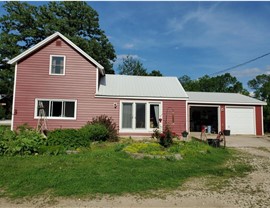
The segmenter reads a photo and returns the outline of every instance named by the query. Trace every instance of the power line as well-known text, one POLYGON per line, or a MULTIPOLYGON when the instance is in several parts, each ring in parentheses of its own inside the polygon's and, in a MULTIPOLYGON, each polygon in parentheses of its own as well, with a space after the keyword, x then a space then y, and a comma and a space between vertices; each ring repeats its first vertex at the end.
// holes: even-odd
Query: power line
POLYGON ((218 74, 223 73, 225 72, 236 68, 247 64, 251 62, 255 61, 268 55, 270 55, 270 51, 269 53, 264 54, 260 56, 245 62, 234 66, 232 67, 230 67, 226 69, 210 74, 209 76, 212 76, 218 74))

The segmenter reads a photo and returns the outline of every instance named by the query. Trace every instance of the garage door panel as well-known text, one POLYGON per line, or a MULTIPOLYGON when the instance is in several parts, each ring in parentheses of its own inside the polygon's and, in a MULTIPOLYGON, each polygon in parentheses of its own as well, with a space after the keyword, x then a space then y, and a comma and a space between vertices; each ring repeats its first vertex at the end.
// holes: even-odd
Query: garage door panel
POLYGON ((226 129, 229 129, 231 132, 231 134, 255 134, 255 119, 254 108, 247 108, 231 107, 227 107, 226 110, 226 129))

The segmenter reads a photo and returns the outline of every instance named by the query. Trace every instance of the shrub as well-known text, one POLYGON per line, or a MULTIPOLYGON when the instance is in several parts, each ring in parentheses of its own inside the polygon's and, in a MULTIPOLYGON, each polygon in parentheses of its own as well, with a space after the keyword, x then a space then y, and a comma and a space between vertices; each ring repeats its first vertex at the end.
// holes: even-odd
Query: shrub
POLYGON ((112 142, 113 141, 118 141, 119 138, 118 137, 117 126, 115 122, 114 123, 112 118, 105 115, 100 115, 102 116, 98 116, 92 119, 93 120, 89 123, 92 124, 100 124, 104 125, 107 129, 109 133, 108 132, 108 136, 107 140, 112 142))
POLYGON ((22 132, 26 131, 27 130, 33 130, 33 129, 31 126, 30 127, 28 123, 25 123, 17 127, 17 131, 22 132))
POLYGON ((47 144, 49 146, 56 146, 60 145, 63 146, 68 149, 75 149, 82 146, 84 147, 89 146, 90 142, 89 139, 85 138, 81 133, 80 130, 72 129, 56 129, 48 133, 47 144))
POLYGON ((5 119, 6 115, 5 116, 6 112, 5 108, 1 105, 0 106, 0 120, 3 119, 5 119))
POLYGON ((8 130, 3 131, 5 132, 1 132, 0 149, 0 154, 3 155, 31 155, 37 153, 40 145, 44 145, 46 143, 46 139, 40 134, 37 131, 33 130, 29 130, 21 131, 21 132, 17 134, 15 132, 8 130))
POLYGON ((166 124, 165 129, 163 133, 160 133, 158 129, 154 130, 153 135, 152 133, 152 138, 156 138, 159 142, 159 144, 167 148, 168 147, 172 145, 173 141, 173 137, 177 135, 171 131, 169 126, 167 125, 166 124))
POLYGON ((155 143, 134 143, 129 145, 122 149, 126 152, 133 153, 141 153, 155 155, 162 155, 166 154, 165 149, 166 148, 161 147, 159 144, 155 143))
POLYGON ((81 135, 86 139, 90 141, 104 141, 108 140, 109 136, 109 132, 107 128, 102 124, 98 123, 93 123, 95 124, 87 124, 83 127, 80 130, 81 135))

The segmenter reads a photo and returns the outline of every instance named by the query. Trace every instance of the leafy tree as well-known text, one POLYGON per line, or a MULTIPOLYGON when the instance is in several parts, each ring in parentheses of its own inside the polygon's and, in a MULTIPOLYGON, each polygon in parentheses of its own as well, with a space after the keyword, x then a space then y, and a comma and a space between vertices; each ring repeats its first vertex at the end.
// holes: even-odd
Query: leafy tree
POLYGON ((25 2, 19 2, 14 1, 10 2, 6 2, 3 6, 7 13, 8 14, 0 16, 0 94, 12 95, 14 67, 8 65, 7 61, 44 39, 56 31, 60 32, 72 41, 102 65, 104 66, 106 73, 114 73, 112 61, 113 62, 116 57, 114 49, 106 36, 104 31, 100 29, 98 13, 85 2, 81 1, 75 2, 66 1, 56 2, 50 2, 47 4, 40 6, 31 5, 25 2))
POLYGON ((236 77, 231 76, 230 72, 222 75, 214 77, 210 77, 206 75, 196 80, 191 80, 191 78, 186 75, 183 76, 178 78, 185 90, 190 91, 215 92, 222 92, 239 93, 247 95, 250 93, 245 89, 244 90, 242 83, 238 81, 236 77))
POLYGON ((182 76, 178 78, 179 81, 182 85, 185 90, 190 91, 198 91, 197 89, 198 87, 196 85, 197 82, 196 81, 191 79, 189 76, 185 75, 182 76))
POLYGON ((153 70, 147 75, 152 76, 163 76, 161 72, 158 70, 153 70))
POLYGON ((138 60, 129 55, 127 57, 123 58, 123 63, 118 66, 118 68, 119 74, 126 75, 132 75, 143 76, 147 76, 148 74, 146 69, 144 68, 142 63, 138 60))
POLYGON ((153 70, 149 73, 148 73, 146 68, 144 68, 143 64, 138 60, 129 55, 123 58, 123 62, 120 64, 119 64, 118 68, 119 74, 123 75, 127 75, 144 76, 163 76, 159 70, 153 70))
POLYGON ((254 90, 254 97, 263 101, 265 101, 267 102, 267 106, 264 106, 264 123, 265 131, 266 131, 270 132, 270 75, 262 74, 263 75, 259 75, 255 78, 249 81, 248 82, 248 86, 252 89, 254 90))

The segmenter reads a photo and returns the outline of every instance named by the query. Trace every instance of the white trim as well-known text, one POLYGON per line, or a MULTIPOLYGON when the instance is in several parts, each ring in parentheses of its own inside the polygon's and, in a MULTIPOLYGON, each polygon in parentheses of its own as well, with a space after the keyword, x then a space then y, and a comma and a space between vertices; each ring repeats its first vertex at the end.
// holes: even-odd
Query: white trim
MULTIPOLYGON (((264 121, 263 117, 264 119, 263 114, 263 106, 261 106, 261 118, 262 126, 261 124, 262 128, 262 135, 264 135, 264 121)), ((257 131, 256 134, 257 136, 257 131)), ((257 124, 256 123, 256 125, 257 125, 257 124)))
POLYGON ((199 101, 188 101, 188 103, 193 104, 191 103, 198 104, 217 104, 224 105, 222 104, 227 105, 266 105, 268 104, 262 101, 258 101, 262 103, 245 103, 229 102, 217 102, 219 101, 215 102, 199 101))
POLYGON ((44 98, 46 99, 42 98, 35 98, 34 113, 34 119, 38 119, 41 117, 37 116, 37 105, 39 100, 46 101, 50 101, 48 102, 52 101, 65 102, 74 102, 74 117, 54 117, 46 116, 47 119, 58 120, 76 120, 77 118, 77 100, 71 99, 52 99, 44 98))
POLYGON ((218 114, 218 131, 219 133, 222 129, 221 128, 221 122, 222 124, 221 119, 221 107, 220 104, 217 110, 218 110, 217 114, 218 112, 217 116, 218 114))
POLYGON ((185 101, 189 98, 180 98, 164 97, 145 97, 141 96, 143 97, 133 96, 135 97, 129 96, 119 96, 115 95, 117 96, 109 95, 102 95, 98 94, 96 95, 95 96, 95 97, 100 98, 110 98, 125 99, 146 100, 178 100, 185 101))
POLYGON ((17 62, 26 56, 38 49, 46 44, 50 41, 59 36, 61 38, 71 46, 82 55, 95 65, 100 69, 100 73, 103 75, 105 74, 104 67, 101 65, 95 60, 81 49, 77 46, 71 41, 59 32, 55 32, 55 33, 45 39, 34 46, 28 49, 14 58, 8 61, 8 64, 13 64, 17 62))
POLYGON ((96 68, 96 95, 98 93, 99 83, 99 77, 98 68, 96 68))
POLYGON ((190 132, 190 111, 188 103, 186 101, 186 131, 190 132))
POLYGON ((49 75, 56 76, 61 76, 65 75, 66 61, 66 56, 64 55, 50 55, 50 60, 49 71, 49 75), (63 59, 63 74, 52 73, 52 61, 53 57, 63 57, 64 61, 63 59))
POLYGON ((132 100, 120 100, 119 122, 119 133, 153 133, 153 130, 157 128, 150 128, 150 119, 149 121, 150 113, 150 106, 151 104, 155 104, 159 105, 159 117, 160 119, 161 117, 162 121, 159 123, 159 129, 161 132, 163 128, 163 119, 162 119, 163 111, 163 102, 161 101, 150 101, 132 100), (136 122, 135 116, 136 118, 136 112, 135 107, 136 109, 136 103, 142 103, 146 104, 146 108, 145 117, 146 120, 145 124, 145 128, 140 129, 135 127, 136 123, 135 120, 136 122), (122 128, 122 115, 123 103, 132 103, 132 128, 122 128))
POLYGON ((17 74, 17 62, 15 66, 14 79, 13 94, 12 108, 12 112, 11 125, 11 129, 13 132, 14 126, 14 122, 15 106, 16 90, 17 74))

